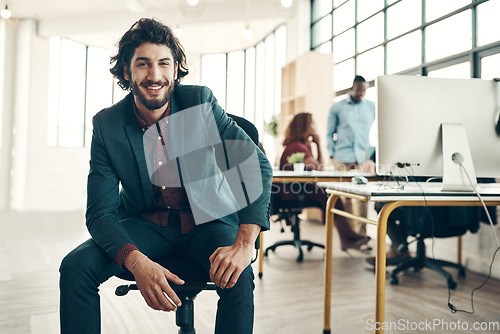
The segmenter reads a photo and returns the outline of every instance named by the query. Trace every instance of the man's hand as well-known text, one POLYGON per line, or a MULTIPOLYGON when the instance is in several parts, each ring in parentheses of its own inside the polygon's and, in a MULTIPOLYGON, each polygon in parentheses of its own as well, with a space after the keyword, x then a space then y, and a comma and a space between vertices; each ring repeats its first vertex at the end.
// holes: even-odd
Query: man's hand
POLYGON ((255 241, 260 231, 260 226, 253 224, 241 224, 238 233, 235 243, 230 246, 217 248, 213 254, 209 258, 211 264, 210 275, 210 279, 219 287, 223 289, 227 288, 231 288, 236 284, 239 277, 243 271, 251 262, 255 241))
POLYGON ((169 311, 175 310, 181 305, 181 301, 167 282, 170 281, 181 286, 185 282, 174 274, 157 263, 151 260, 139 252, 134 250, 127 258, 124 265, 131 271, 135 278, 138 287, 147 304, 154 310, 169 311))
POLYGON ((361 170, 366 173, 368 173, 371 175, 375 175, 375 164, 372 160, 368 160, 366 161, 360 165, 361 170))

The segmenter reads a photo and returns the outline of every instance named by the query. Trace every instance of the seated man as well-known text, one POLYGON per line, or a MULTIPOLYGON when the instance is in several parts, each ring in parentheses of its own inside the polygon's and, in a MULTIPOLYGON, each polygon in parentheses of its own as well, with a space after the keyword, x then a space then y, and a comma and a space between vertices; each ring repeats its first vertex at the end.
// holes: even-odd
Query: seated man
POLYGON ((173 311, 182 303, 168 283, 183 284, 183 279, 157 262, 175 250, 181 251, 208 274, 217 287, 219 300, 215 328, 217 333, 252 333, 254 309, 253 297, 254 277, 250 264, 256 239, 260 231, 269 228, 268 206, 269 208, 272 169, 267 159, 243 130, 227 116, 207 87, 182 85, 178 82, 188 71, 184 50, 170 28, 153 19, 141 19, 126 32, 119 42, 117 55, 112 58, 114 66, 111 70, 122 88, 131 91, 123 100, 94 116, 87 201, 86 222, 91 238, 76 248, 63 259, 60 269, 60 322, 62 334, 98 334, 101 328, 99 286, 109 278, 127 270, 131 272, 146 303, 155 310, 173 311), (235 198, 232 188, 242 185, 240 178, 221 173, 226 170, 217 164, 216 148, 221 142, 244 145, 253 161, 244 166, 232 155, 226 168, 229 174, 236 160, 242 171, 249 200, 235 198))

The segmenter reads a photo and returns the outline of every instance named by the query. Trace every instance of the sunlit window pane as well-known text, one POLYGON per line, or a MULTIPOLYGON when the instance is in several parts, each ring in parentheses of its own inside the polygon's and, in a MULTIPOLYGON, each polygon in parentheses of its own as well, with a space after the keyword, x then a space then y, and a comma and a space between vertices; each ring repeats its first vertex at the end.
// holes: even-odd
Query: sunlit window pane
POLYGON ((353 26, 355 22, 355 5, 354 0, 349 0, 349 1, 337 9, 334 10, 333 15, 333 30, 334 36, 353 26))
POLYGON ((357 2, 358 6, 357 15, 357 20, 358 22, 368 17, 376 12, 380 10, 384 7, 384 0, 358 0, 357 2))
POLYGON ((471 0, 426 0, 425 7, 426 23, 431 21, 447 14, 453 11, 466 5, 471 3, 471 0))
POLYGON ((86 117, 85 130, 85 140, 86 146, 89 146, 91 141, 92 127, 92 119, 95 114, 102 109, 110 106, 112 102, 112 89, 113 81, 111 73, 109 71, 109 57, 108 50, 94 47, 88 47, 87 85, 86 108, 85 119, 86 117))
POLYGON ((58 146, 58 126, 59 104, 59 93, 60 61, 61 43, 61 39, 57 37, 50 38, 49 82, 48 105, 48 115, 47 144, 50 146, 58 146))
POLYGON ((228 54, 228 63, 227 70, 228 68, 227 79, 227 99, 226 112, 239 116, 243 116, 243 109, 244 87, 244 51, 238 51, 236 52, 232 52, 228 54))
POLYGON ((427 62, 465 51, 471 49, 472 43, 471 34, 471 10, 466 11, 439 22, 428 27, 426 31, 426 53, 425 58, 427 62))
POLYGON ((275 42, 274 33, 265 39, 265 79, 264 83, 265 83, 264 97, 265 101, 264 114, 264 121, 269 122, 272 117, 274 113, 275 101, 275 94, 274 96, 275 89, 274 78, 275 54, 275 42))
POLYGON ((225 99, 226 91, 225 93, 226 81, 226 54, 213 54, 211 55, 203 55, 202 60, 201 81, 202 85, 209 87, 218 101, 219 105, 223 108, 225 108, 225 99))
POLYGON ((345 0, 333 0, 334 8, 335 8, 341 5, 345 2, 347 1, 345 0))
POLYGON ((259 133, 263 133, 264 127, 264 117, 263 113, 264 107, 264 99, 265 75, 264 71, 265 67, 265 47, 264 42, 260 42, 262 43, 257 44, 256 51, 256 93, 255 106, 255 120, 254 124, 259 132, 259 133))
POLYGON ((390 39, 408 31, 421 25, 421 15, 422 11, 421 0, 404 0, 387 9, 387 38, 390 39))
POLYGON ((322 44, 318 47, 314 49, 314 51, 319 53, 326 54, 332 53, 332 43, 333 42, 329 41, 322 44))
POLYGON ((466 79, 470 78, 470 62, 465 62, 454 65, 438 69, 433 71, 428 71, 428 77, 450 78, 459 79, 466 79))
POLYGON ((312 42, 313 46, 314 46, 318 45, 332 37, 332 26, 331 15, 328 15, 313 25, 312 30, 312 42))
POLYGON ((335 65, 334 68, 334 90, 336 91, 344 89, 350 88, 355 75, 354 70, 354 59, 350 59, 346 61, 335 65))
MULTIPOLYGON (((275 69, 274 67, 275 75, 275 92, 274 94, 275 98, 275 102, 274 111, 275 115, 279 114, 281 107, 281 89, 282 81, 281 76, 282 72, 282 68, 286 63, 286 36, 287 38, 286 30, 286 26, 283 25, 278 28, 275 33, 275 45, 276 43, 275 52, 275 69)), ((332 44, 329 41, 325 44, 332 44)), ((331 51, 331 45, 330 46, 330 53, 331 51)))
POLYGON ((112 104, 116 103, 124 98, 129 92, 128 90, 124 90, 120 87, 118 86, 117 81, 116 79, 113 79, 113 99, 112 104))
POLYGON ((255 73, 256 69, 255 58, 255 48, 250 48, 246 50, 245 68, 246 72, 245 83, 245 110, 244 117, 248 120, 253 123, 255 118, 255 73))
POLYGON ((481 78, 484 79, 488 79, 499 78, 500 76, 500 54, 495 54, 495 55, 484 57, 481 60, 481 78))
POLYGON ((332 10, 332 1, 330 0, 315 0, 313 1, 312 10, 312 20, 315 21, 321 17, 325 15, 332 10))
POLYGON ((384 52, 383 47, 378 47, 357 57, 357 69, 356 74, 361 75, 368 81, 374 79, 380 75, 384 75, 384 52))
POLYGON ((353 56, 355 52, 355 33, 353 28, 341 34, 334 38, 333 43, 333 56, 334 62, 338 62, 345 59, 353 56))
POLYGON ((357 45, 357 51, 361 52, 369 48, 382 43, 384 40, 384 17, 382 12, 362 23, 358 26, 357 45))
POLYGON ((387 44, 387 73, 392 74, 417 66, 421 63, 421 31, 416 31, 397 39, 387 44))
POLYGON ((61 44, 59 83, 59 103, 58 126, 59 135, 58 142, 58 146, 73 147, 82 147, 84 144, 83 140, 84 136, 84 120, 85 74, 86 48, 84 45, 71 41, 62 39, 61 44))
POLYGON ((500 41, 499 25, 500 0, 491 0, 479 5, 477 8, 477 42, 478 46, 485 45, 493 42, 500 41))

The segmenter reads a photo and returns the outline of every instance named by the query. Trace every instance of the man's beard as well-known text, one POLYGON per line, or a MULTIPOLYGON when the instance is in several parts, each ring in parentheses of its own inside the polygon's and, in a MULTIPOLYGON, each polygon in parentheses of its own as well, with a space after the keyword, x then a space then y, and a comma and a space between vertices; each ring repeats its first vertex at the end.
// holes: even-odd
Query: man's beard
POLYGON ((167 82, 163 83, 148 83, 144 86, 149 86, 155 84, 162 86, 167 87, 167 90, 163 97, 163 98, 148 99, 145 94, 141 91, 137 82, 132 82, 131 89, 133 94, 138 100, 141 104, 149 110, 156 110, 162 108, 169 100, 172 93, 174 89, 174 86, 167 82))

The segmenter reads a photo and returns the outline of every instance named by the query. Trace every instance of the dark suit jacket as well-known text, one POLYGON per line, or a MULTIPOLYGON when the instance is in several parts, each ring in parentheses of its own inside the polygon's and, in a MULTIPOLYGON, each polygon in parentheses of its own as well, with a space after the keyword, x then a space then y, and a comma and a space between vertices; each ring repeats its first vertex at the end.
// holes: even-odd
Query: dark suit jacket
MULTIPOLYGON (((217 219, 224 223, 237 227, 242 223, 258 224, 264 230, 269 228, 268 210, 272 175, 272 168, 264 154, 260 151, 242 129, 233 122, 218 104, 211 91, 206 87, 198 86, 176 85, 171 97, 171 113, 169 119, 178 119, 182 124, 169 134, 165 142, 174 144, 173 149, 177 150, 178 162, 182 175, 182 180, 189 198, 193 211, 206 213, 205 221, 217 219), (248 187, 262 191, 247 197, 247 203, 234 203, 239 209, 222 217, 206 218, 228 210, 226 204, 235 200, 231 193, 233 189, 222 172, 234 167, 234 163, 221 168, 215 162, 215 144, 203 142, 208 137, 201 132, 209 131, 200 127, 215 128, 223 142, 243 141, 252 145, 253 156, 257 162, 257 174, 241 171, 242 180, 248 187), (200 145, 200 149, 195 151, 184 146, 200 145), (199 113, 196 108, 201 105, 206 106, 199 113), (218 205, 213 205, 215 197, 218 205), (246 175, 253 175, 245 180, 246 175)), ((133 105, 133 95, 131 93, 118 103, 97 113, 93 120, 93 133, 91 149, 90 169, 88 177, 86 223, 93 240, 104 249, 113 260, 118 250, 126 244, 133 243, 120 224, 120 220, 139 215, 153 204, 154 191, 147 165, 143 144, 144 135, 135 116, 133 105)))

